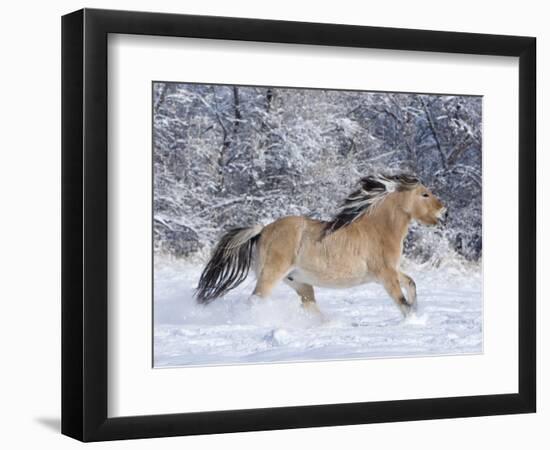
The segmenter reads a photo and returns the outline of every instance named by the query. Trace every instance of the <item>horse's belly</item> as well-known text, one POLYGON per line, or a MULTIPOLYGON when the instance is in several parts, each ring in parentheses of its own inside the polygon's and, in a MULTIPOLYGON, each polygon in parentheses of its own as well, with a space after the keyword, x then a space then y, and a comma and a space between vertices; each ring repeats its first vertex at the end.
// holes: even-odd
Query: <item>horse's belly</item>
POLYGON ((340 274, 317 272, 309 271, 301 269, 294 269, 289 275, 290 278, 296 281, 316 286, 330 288, 346 288, 356 286, 375 281, 375 277, 370 272, 358 273, 340 274))

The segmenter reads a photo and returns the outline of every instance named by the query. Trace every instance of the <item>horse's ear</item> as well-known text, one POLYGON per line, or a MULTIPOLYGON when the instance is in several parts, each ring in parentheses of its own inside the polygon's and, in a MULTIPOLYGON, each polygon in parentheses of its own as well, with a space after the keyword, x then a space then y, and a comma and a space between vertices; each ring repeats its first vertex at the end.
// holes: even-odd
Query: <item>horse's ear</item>
POLYGON ((398 175, 394 178, 398 184, 398 190, 402 191, 405 190, 411 190, 421 184, 420 180, 416 175, 405 173, 398 175))

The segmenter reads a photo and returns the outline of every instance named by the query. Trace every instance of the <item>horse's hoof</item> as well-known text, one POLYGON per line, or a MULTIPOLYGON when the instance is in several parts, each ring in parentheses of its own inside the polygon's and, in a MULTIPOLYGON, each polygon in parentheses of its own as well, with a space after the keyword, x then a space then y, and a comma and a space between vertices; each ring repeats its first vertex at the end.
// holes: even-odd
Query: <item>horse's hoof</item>
POLYGON ((320 324, 324 324, 329 322, 329 320, 320 310, 317 306, 318 305, 314 305, 312 306, 303 306, 303 307, 307 314, 314 318, 318 320, 320 324))

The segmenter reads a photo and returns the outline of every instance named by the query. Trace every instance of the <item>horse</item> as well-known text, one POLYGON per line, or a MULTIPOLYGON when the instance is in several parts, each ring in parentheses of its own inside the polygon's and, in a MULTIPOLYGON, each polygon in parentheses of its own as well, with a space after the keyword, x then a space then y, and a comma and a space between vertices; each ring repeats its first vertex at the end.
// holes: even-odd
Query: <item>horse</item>
POLYGON ((288 216, 280 218, 266 226, 258 225, 230 230, 220 239, 202 273, 195 294, 198 303, 206 304, 235 288, 245 280, 252 266, 257 282, 250 298, 258 302, 269 296, 275 286, 282 281, 295 290, 306 310, 322 316, 315 299, 314 287, 347 288, 371 282, 380 282, 405 318, 417 310, 416 284, 412 278, 400 269, 404 241, 412 220, 428 225, 436 225, 446 218, 447 208, 416 176, 409 174, 377 174, 361 178, 358 188, 348 195, 330 221, 323 221, 303 216, 288 216))

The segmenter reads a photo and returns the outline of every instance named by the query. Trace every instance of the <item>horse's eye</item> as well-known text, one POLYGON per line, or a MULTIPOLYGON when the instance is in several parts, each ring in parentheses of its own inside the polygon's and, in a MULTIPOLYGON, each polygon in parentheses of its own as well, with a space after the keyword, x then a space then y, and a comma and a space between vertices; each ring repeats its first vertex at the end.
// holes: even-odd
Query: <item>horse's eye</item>
POLYGON ((422 196, 423 197, 427 198, 428 196, 429 198, 429 194, 427 193, 423 193, 422 196))

